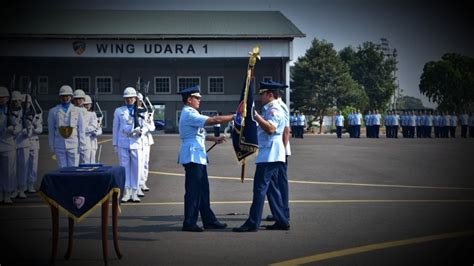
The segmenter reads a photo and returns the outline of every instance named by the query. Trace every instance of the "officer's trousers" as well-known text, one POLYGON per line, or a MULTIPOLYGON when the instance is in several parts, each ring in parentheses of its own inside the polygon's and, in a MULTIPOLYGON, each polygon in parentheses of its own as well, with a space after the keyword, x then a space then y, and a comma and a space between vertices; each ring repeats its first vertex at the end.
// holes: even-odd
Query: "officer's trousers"
POLYGON ((184 210, 184 216, 183 227, 191 227, 196 226, 199 212, 204 226, 205 225, 215 223, 217 220, 210 206, 210 197, 209 184, 207 170, 207 166, 205 165, 193 163, 182 164, 185 169, 185 192, 184 199, 185 203, 184 210))
POLYGON ((14 189, 12 183, 16 177, 16 149, 12 149, 11 151, 0 152, 0 192, 7 193, 11 193, 14 189))
POLYGON ((147 182, 148 178, 149 170, 149 166, 150 154, 151 146, 149 145, 144 145, 143 148, 143 170, 140 179, 139 185, 143 185, 147 182))
POLYGON ((80 151, 80 158, 79 163, 84 163, 86 164, 95 163, 95 154, 93 158, 92 154, 92 150, 94 149, 84 149, 80 151))
POLYGON ((28 169, 29 161, 28 163, 29 155, 29 146, 22 148, 17 148, 16 161, 16 178, 12 185, 14 190, 23 191, 27 190, 27 181, 28 169))
POLYGON ((342 136, 342 126, 337 126, 336 129, 337 138, 341 138, 342 136))
POLYGON ((467 136, 467 130, 468 126, 466 125, 462 125, 461 128, 461 137, 466 138, 467 136))
POLYGON ((265 196, 267 196, 272 214, 275 218, 277 224, 284 225, 288 225, 289 222, 285 214, 285 207, 282 198, 281 192, 279 187, 280 179, 284 178, 283 174, 285 170, 285 162, 269 162, 267 163, 257 163, 255 173, 253 187, 253 201, 250 210, 249 217, 244 224, 242 225, 254 229, 258 229, 260 226, 262 213, 263 211, 265 196))
POLYGON ((55 153, 57 161, 58 161, 58 165, 60 168, 65 167, 77 167, 79 164, 79 154, 77 148, 73 148, 75 149, 55 149, 55 153))
POLYGON ((27 181, 28 184, 34 184, 37 180, 38 159, 39 150, 39 146, 32 146, 29 150, 28 168, 27 181))
POLYGON ((134 189, 138 189, 138 184, 140 173, 140 169, 139 164, 143 162, 143 157, 141 149, 133 149, 118 147, 118 154, 120 165, 125 168, 126 177, 125 188, 134 189))

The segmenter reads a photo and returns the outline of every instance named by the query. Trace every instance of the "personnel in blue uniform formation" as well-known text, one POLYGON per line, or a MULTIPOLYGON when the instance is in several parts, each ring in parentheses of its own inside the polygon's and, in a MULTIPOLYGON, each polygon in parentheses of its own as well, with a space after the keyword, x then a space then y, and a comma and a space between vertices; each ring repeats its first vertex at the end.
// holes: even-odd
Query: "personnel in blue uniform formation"
POLYGON ((234 232, 254 232, 258 230, 260 226, 265 197, 267 196, 271 210, 276 222, 272 225, 265 227, 270 230, 289 230, 290 226, 285 211, 285 206, 279 186, 280 180, 284 178, 286 153, 282 137, 286 123, 284 111, 278 101, 279 92, 280 86, 265 86, 260 87, 259 93, 262 104, 262 115, 254 112, 254 118, 258 125, 257 131, 259 150, 255 160, 256 166, 253 188, 253 199, 248 219, 242 226, 233 229, 234 232))
POLYGON ((208 160, 205 147, 205 140, 220 143, 224 142, 224 136, 216 137, 212 135, 206 136, 205 126, 212 125, 221 124, 232 121, 234 117, 233 115, 217 116, 210 117, 200 114, 198 110, 200 106, 201 96, 199 86, 183 89, 179 94, 181 94, 184 105, 181 112, 179 124, 179 134, 182 141, 178 157, 178 163, 183 165, 185 172, 184 218, 182 231, 201 232, 205 229, 223 229, 227 227, 227 224, 219 222, 211 209, 210 204, 209 184, 207 170, 207 166, 208 160), (197 221, 199 212, 200 213, 204 228, 197 225, 197 221))

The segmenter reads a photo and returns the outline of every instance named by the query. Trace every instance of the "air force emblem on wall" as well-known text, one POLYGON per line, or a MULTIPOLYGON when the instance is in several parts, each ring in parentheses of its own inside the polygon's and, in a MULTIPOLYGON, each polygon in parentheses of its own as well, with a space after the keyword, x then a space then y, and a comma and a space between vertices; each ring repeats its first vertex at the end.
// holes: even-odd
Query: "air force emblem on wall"
POLYGON ((75 196, 72 198, 74 206, 78 207, 76 208, 78 209, 82 208, 83 204, 84 206, 85 201, 85 197, 81 196, 75 196))
POLYGON ((86 43, 83 41, 76 41, 72 43, 73 48, 77 55, 80 55, 85 51, 86 47, 86 43))

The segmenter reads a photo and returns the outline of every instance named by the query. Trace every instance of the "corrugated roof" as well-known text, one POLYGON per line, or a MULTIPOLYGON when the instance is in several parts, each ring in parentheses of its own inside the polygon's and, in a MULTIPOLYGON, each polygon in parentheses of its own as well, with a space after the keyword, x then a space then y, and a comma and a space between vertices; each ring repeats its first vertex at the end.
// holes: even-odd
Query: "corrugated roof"
POLYGON ((8 12, 1 21, 0 35, 5 36, 38 37, 50 37, 121 38, 249 38, 284 38, 305 37, 305 35, 288 19, 279 11, 148 11, 126 10, 52 10, 24 11, 8 12))

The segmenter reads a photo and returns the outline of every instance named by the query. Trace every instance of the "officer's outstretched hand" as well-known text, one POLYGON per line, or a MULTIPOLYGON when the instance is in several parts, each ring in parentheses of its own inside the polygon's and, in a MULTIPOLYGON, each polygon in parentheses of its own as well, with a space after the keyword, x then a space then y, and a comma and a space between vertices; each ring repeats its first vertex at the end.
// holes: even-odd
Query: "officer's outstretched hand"
POLYGON ((114 149, 115 153, 118 153, 118 148, 115 144, 114 149))

